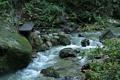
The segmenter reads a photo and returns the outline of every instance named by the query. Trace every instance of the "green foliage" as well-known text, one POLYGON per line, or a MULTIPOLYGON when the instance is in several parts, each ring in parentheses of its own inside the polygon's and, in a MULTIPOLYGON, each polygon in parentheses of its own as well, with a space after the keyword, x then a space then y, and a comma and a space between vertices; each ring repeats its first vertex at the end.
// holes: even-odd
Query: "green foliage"
POLYGON ((115 18, 116 18, 120 19, 120 1, 118 0, 113 0, 112 4, 113 2, 113 7, 114 11, 113 9, 113 15, 111 15, 115 18))
POLYGON ((25 10, 25 15, 26 13, 30 21, 31 20, 33 21, 39 26, 47 27, 52 25, 50 24, 52 23, 55 18, 56 20, 56 16, 59 15, 64 15, 64 9, 63 9, 58 6, 54 5, 51 3, 49 3, 43 0, 33 0, 29 3, 26 3, 25 5, 24 12, 25 10))
MULTIPOLYGON (((59 20, 60 16, 61 16, 71 23, 76 23, 82 25, 80 24, 84 22, 87 23, 93 23, 95 25, 95 30, 96 28, 98 29, 100 27, 96 27, 100 25, 102 29, 106 26, 106 21, 105 19, 109 16, 111 16, 115 18, 120 18, 120 1, 118 0, 0 0, 0 10, 1 8, 0 15, 1 13, 0 20, 2 20, 6 18, 4 17, 8 17, 9 13, 12 12, 13 12, 12 14, 14 14, 14 12, 15 9, 19 9, 24 7, 23 11, 24 13, 22 17, 25 17, 25 19, 31 21, 35 22, 38 26, 46 27, 55 25, 60 24, 60 20, 61 22, 60 18, 59 20)), ((87 27, 90 31, 92 29, 88 27, 87 27)))
POLYGON ((9 0, 0 0, 0 15, 4 15, 2 14, 4 13, 8 10, 6 9, 9 9, 9 5, 7 4, 9 4, 9 0))
POLYGON ((97 62, 95 61, 90 64, 90 70, 93 72, 90 72, 90 71, 86 73, 87 79, 92 80, 119 80, 120 78, 120 74, 119 76, 120 70, 120 54, 119 56, 120 50, 120 39, 114 38, 113 39, 107 40, 104 41, 104 43, 105 47, 96 49, 90 51, 89 56, 90 57, 91 57, 94 61, 95 57, 99 56, 104 60, 102 61, 97 62))
POLYGON ((75 13, 80 16, 81 20, 84 22, 85 22, 91 23, 98 22, 94 24, 100 24, 104 25, 105 23, 103 19, 104 18, 108 16, 113 16, 119 18, 120 14, 120 7, 119 9, 120 5, 120 1, 118 0, 49 0, 50 2, 55 3, 61 5, 61 4, 65 6, 65 9, 68 14, 70 14, 74 12, 75 13))

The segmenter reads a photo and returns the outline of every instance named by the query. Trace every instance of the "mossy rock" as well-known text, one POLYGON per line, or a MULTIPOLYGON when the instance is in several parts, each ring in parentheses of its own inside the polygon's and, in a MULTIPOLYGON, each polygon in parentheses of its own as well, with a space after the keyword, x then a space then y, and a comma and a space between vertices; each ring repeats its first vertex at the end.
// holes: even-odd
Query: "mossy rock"
POLYGON ((50 77, 60 78, 60 76, 58 72, 56 72, 54 68, 50 67, 47 68, 42 70, 41 69, 41 73, 45 76, 50 77))
POLYGON ((66 34, 59 34, 60 40, 60 45, 69 45, 70 44, 70 40, 66 34))
POLYGON ((32 32, 30 36, 30 41, 32 45, 33 49, 35 49, 37 51, 44 51, 44 48, 42 46, 42 39, 38 37, 38 35, 34 32, 32 32), (31 41, 32 40, 34 41, 31 41))
POLYGON ((21 36, 15 32, 11 31, 13 30, 8 30, 4 28, 1 28, 0 31, 0 75, 6 73, 11 72, 9 71, 13 71, 27 67, 27 66, 29 63, 31 59, 32 53, 32 48, 30 44, 27 39, 22 36, 21 36))
POLYGON ((75 51, 71 48, 66 48, 62 49, 59 53, 59 57, 63 59, 64 58, 72 57, 76 57, 76 55, 75 51))

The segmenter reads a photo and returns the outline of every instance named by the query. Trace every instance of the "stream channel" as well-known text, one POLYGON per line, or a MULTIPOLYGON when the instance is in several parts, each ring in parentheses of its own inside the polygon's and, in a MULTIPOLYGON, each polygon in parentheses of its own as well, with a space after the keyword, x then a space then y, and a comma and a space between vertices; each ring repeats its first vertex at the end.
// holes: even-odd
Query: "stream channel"
MULTIPOLYGON (((79 49, 81 51, 86 51, 91 48, 97 48, 98 46, 102 47, 103 46, 99 41, 99 37, 102 33, 98 31, 97 32, 93 32, 94 31, 90 32, 83 32, 79 34, 81 34, 85 37, 78 37, 78 33, 71 34, 70 38, 71 44, 66 46, 57 46, 53 47, 49 50, 47 50, 43 52, 37 52, 38 56, 37 58, 33 58, 31 62, 28 66, 27 68, 20 70, 14 73, 11 73, 11 74, 0 77, 0 80, 64 80, 62 79, 57 79, 50 77, 46 77, 41 74, 40 75, 41 70, 46 68, 50 66, 52 66, 56 69, 58 69, 58 73, 59 72, 61 76, 70 76, 68 75, 78 76, 82 74, 80 71, 81 66, 85 64, 88 60, 87 57, 83 57, 83 59, 81 56, 77 56, 76 58, 70 60, 69 58, 69 60, 61 59, 59 58, 59 54, 60 50, 65 49, 63 48, 68 48, 79 49), (90 45, 85 47, 82 47, 81 45, 81 41, 86 38, 89 39, 90 43, 90 45), (64 69, 59 69, 62 68, 64 69)), ((79 80, 77 79, 72 79, 75 80, 79 80)))

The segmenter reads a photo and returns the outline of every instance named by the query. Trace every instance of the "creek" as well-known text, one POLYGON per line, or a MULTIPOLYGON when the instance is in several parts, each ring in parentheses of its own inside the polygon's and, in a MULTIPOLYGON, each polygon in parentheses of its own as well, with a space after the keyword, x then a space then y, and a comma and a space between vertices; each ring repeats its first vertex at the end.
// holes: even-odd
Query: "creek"
MULTIPOLYGON (((64 60, 59 58, 59 54, 60 50, 65 49, 63 48, 68 48, 79 49, 81 51, 86 51, 90 49, 91 48, 97 48, 98 46, 102 47, 103 46, 99 41, 99 37, 101 34, 101 32, 97 31, 98 32, 93 32, 94 31, 90 32, 83 32, 79 34, 81 34, 85 37, 78 37, 78 33, 71 34, 70 38, 71 44, 66 46, 57 46, 53 47, 49 50, 47 50, 43 52, 37 52, 38 56, 37 58, 33 58, 31 62, 28 66, 27 68, 20 70, 14 73, 9 74, 5 76, 0 77, 0 80, 57 80, 54 78, 50 77, 46 77, 41 74, 40 75, 41 70, 46 68, 50 66, 54 66, 55 68, 59 67, 63 67, 65 68, 61 71, 59 71, 61 76, 66 76, 70 75, 79 76, 76 68, 80 67, 85 64, 88 60, 87 61, 87 57, 81 58, 81 56, 78 56, 74 59, 78 59, 76 60, 77 65, 74 64, 74 66, 71 64, 71 61, 69 60, 64 60), (90 44, 89 46, 83 47, 81 45, 81 41, 85 38, 86 38, 90 40, 90 44), (67 68, 70 66, 72 65, 72 67, 73 68, 67 68), (70 63, 70 65, 68 64, 70 63)), ((76 80, 75 78, 74 80, 76 80)))

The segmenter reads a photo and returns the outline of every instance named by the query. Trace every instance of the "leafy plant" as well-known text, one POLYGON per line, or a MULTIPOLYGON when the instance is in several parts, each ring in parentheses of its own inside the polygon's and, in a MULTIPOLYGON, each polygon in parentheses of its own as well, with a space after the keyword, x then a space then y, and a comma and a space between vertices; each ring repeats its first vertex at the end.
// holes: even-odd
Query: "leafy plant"
POLYGON ((47 27, 53 25, 51 24, 54 20, 55 18, 56 20, 56 16, 59 15, 64 15, 64 9, 60 8, 60 7, 55 5, 51 3, 49 3, 43 0, 33 0, 31 1, 29 2, 31 3, 26 3, 25 6, 24 11, 27 16, 28 16, 28 20, 34 21, 38 26, 47 27))
POLYGON ((90 70, 92 71, 88 71, 86 74, 88 80, 119 80, 120 78, 120 74, 119 76, 120 70, 120 54, 119 56, 120 50, 120 39, 114 38, 113 39, 107 40, 104 41, 104 43, 105 47, 92 50, 91 50, 89 54, 91 54, 88 56, 92 57, 93 61, 94 60, 96 56, 101 56, 102 54, 102 57, 100 57, 104 60, 102 61, 97 62, 95 61, 90 64, 90 70))

